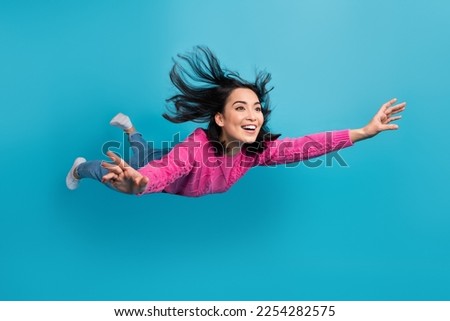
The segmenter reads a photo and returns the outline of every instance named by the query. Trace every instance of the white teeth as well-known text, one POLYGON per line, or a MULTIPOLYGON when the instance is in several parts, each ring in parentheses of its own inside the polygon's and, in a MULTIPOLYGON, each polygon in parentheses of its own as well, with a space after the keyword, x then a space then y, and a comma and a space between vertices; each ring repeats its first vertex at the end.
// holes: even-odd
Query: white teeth
POLYGON ((255 130, 256 128, 256 126, 254 125, 245 125, 247 126, 242 126, 243 129, 251 130, 255 130))

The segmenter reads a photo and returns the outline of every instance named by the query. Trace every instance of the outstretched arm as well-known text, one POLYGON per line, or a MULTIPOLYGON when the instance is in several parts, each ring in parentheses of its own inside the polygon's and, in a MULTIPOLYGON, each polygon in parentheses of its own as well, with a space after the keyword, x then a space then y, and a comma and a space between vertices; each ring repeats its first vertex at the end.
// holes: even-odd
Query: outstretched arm
POLYGON ((401 118, 401 116, 393 116, 396 114, 403 111, 406 106, 406 101, 396 105, 393 104, 398 100, 394 98, 382 105, 379 110, 368 124, 362 128, 350 130, 350 138, 353 143, 365 139, 373 137, 379 133, 386 130, 394 130, 398 129, 398 125, 390 123, 401 118))
POLYGON ((107 153, 108 157, 113 161, 112 165, 111 163, 103 162, 102 165, 105 168, 109 170, 109 173, 103 176, 102 181, 104 183, 108 183, 115 189, 120 192, 130 194, 137 194, 142 193, 145 189, 149 179, 141 174, 130 166, 122 159, 110 151, 108 151, 107 153))

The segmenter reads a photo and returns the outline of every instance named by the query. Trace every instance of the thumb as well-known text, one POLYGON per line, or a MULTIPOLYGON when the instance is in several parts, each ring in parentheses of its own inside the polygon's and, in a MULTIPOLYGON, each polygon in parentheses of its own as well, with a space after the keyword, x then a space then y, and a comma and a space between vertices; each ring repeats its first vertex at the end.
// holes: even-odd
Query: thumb
POLYGON ((396 124, 387 124, 389 125, 384 125, 385 130, 396 130, 400 127, 396 124))
POLYGON ((148 177, 144 176, 139 180, 139 181, 137 185, 138 185, 138 193, 141 193, 145 191, 147 184, 149 181, 148 177))

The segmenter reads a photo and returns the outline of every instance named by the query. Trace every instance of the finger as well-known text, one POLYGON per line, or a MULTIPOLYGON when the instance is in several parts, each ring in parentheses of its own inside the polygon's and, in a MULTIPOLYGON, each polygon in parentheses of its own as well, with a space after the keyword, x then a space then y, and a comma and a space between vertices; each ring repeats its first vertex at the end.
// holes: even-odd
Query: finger
POLYGON ((103 161, 101 166, 108 170, 108 171, 117 175, 119 175, 123 173, 122 167, 121 169, 118 165, 115 165, 111 164, 104 162, 103 161))
POLYGON ((136 181, 137 185, 141 187, 144 186, 144 188, 147 184, 149 180, 147 177, 143 176, 141 177, 136 179, 136 181))
POLYGON ((147 184, 149 180, 147 177, 143 176, 140 180, 137 185, 138 189, 137 188, 137 193, 143 193, 141 192, 145 191, 147 184))
POLYGON ((396 130, 400 127, 396 124, 387 124, 386 126, 385 124, 383 130, 396 130))
POLYGON ((117 165, 122 167, 124 162, 124 160, 120 157, 118 156, 114 153, 110 151, 108 151, 107 154, 108 157, 117 165))
POLYGON ((114 163, 106 162, 107 161, 102 161, 101 164, 102 167, 109 169, 110 168, 117 167, 119 166, 114 163))
POLYGON ((396 116, 394 117, 390 117, 387 121, 386 123, 391 123, 389 122, 395 121, 402 118, 402 116, 396 116))
POLYGON ((114 163, 122 168, 122 169, 128 166, 129 166, 124 160, 112 152, 108 150, 107 155, 114 163))
POLYGON ((390 107, 389 113, 394 114, 404 111, 406 107, 406 103, 402 103, 404 104, 400 104, 395 106, 391 108, 390 107))
POLYGON ((134 194, 138 194, 140 190, 140 183, 141 179, 138 177, 137 177, 133 179, 132 192, 134 194))
POLYGON ((397 98, 394 98, 390 100, 389 101, 382 105, 382 110, 385 110, 394 104, 397 100, 397 98))
POLYGON ((105 174, 102 178, 102 183, 110 182, 116 179, 117 179, 117 175, 113 173, 107 173, 109 174, 105 174))

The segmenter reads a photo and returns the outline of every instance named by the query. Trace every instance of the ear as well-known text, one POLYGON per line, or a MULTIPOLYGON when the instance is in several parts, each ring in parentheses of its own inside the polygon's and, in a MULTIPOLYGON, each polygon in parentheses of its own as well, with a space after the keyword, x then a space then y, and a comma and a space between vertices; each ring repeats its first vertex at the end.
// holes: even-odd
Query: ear
POLYGON ((223 127, 224 125, 224 119, 222 113, 216 113, 215 117, 215 121, 216 123, 219 127, 223 127))

